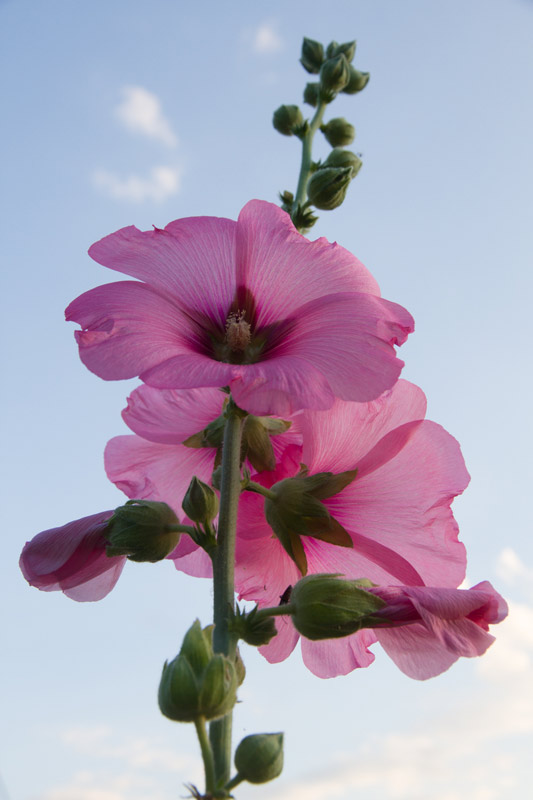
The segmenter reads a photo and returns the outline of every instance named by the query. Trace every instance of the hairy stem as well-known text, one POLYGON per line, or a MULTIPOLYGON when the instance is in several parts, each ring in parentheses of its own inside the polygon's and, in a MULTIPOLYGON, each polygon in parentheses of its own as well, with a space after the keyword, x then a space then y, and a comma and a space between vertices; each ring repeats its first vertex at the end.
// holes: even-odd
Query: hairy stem
POLYGON ((293 215, 299 206, 302 206, 306 200, 307 194, 307 184, 311 173, 312 155, 312 146, 315 133, 322 121, 325 109, 327 104, 323 100, 319 100, 316 111, 302 140, 302 155, 300 171, 296 193, 294 197, 292 209, 293 215))
MULTIPOLYGON (((230 400, 226 412, 222 458, 222 467, 217 545, 213 559, 214 619, 213 645, 214 651, 235 658, 237 640, 229 629, 229 622, 233 615, 234 607, 234 570, 237 514, 238 501, 241 489, 240 458, 243 418, 243 412, 230 400)), ((231 712, 224 717, 210 723, 210 739, 214 757, 216 782, 218 786, 226 784, 230 777, 232 716, 231 712)))

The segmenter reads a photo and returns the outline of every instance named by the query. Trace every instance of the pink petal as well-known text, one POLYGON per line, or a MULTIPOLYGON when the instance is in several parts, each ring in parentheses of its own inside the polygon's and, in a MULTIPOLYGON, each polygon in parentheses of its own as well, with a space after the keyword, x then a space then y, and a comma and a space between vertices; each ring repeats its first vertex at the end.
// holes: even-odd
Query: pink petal
POLYGON ((403 672, 409 677, 420 680, 425 680, 440 674, 446 670, 458 659, 458 655, 449 651, 422 624, 418 623, 409 626, 387 629, 376 629, 377 638, 384 650, 399 668, 403 672))
POLYGON ((203 482, 210 482, 216 451, 209 448, 194 449, 180 445, 168 445, 151 442, 134 435, 113 437, 107 444, 104 455, 105 468, 109 479, 131 499, 147 499, 165 502, 172 507, 180 519, 184 516, 181 503, 194 474, 203 482))
POLYGON ((426 397, 420 388, 404 380, 398 380, 394 387, 375 400, 367 403, 348 402, 337 400, 332 408, 326 413, 319 411, 307 410, 300 415, 299 422, 303 434, 304 448, 302 459, 312 473, 324 471, 342 472, 348 470, 359 464, 364 456, 388 433, 404 423, 425 418, 426 397))
POLYGON ((321 678, 330 678, 348 674, 355 669, 369 666, 374 661, 375 655, 367 648, 378 640, 374 632, 369 629, 364 629, 353 635, 340 639, 334 639, 315 641, 311 641, 302 637, 301 642, 302 657, 305 665, 312 673, 321 678))
POLYGON ((201 431, 222 413, 225 396, 219 389, 206 387, 202 389, 180 390, 158 390, 143 384, 129 395, 127 408, 122 412, 123 419, 132 431, 147 440, 164 444, 179 444, 192 435, 201 431))
POLYGON ((258 648, 262 656, 270 663, 279 663, 289 657, 295 648, 299 638, 300 638, 292 623, 288 617, 276 617, 275 621, 278 632, 276 636, 271 640, 269 644, 258 648))
MULTIPOLYGON (((182 557, 173 559, 176 569, 194 577, 208 578, 212 578, 212 563, 210 558, 204 550, 197 548, 192 552, 182 557)), ((182 541, 184 540, 192 541, 187 537, 182 537, 182 541)))
MULTIPOLYGON (((466 562, 464 546, 457 541, 458 529, 450 508, 452 499, 464 490, 469 480, 458 443, 440 425, 425 421, 417 426, 403 449, 387 462, 359 478, 338 495, 325 501, 330 512, 349 531, 374 541, 396 552, 409 562, 427 584, 455 587, 463 580, 466 562)), ((391 572, 392 582, 399 578, 391 572)))
POLYGON ((191 351, 163 360, 140 374, 140 378, 150 386, 160 389, 171 389, 177 387, 181 389, 189 389, 201 387, 223 387, 229 385, 232 380, 240 377, 245 367, 217 361, 201 353, 191 351))
POLYGON ((165 229, 142 232, 133 226, 124 228, 102 239, 90 248, 89 253, 93 259, 107 267, 143 280, 182 306, 204 315, 224 325, 228 311, 235 294, 235 233, 237 225, 233 220, 211 217, 192 217, 171 222, 165 229))
POLYGON ((237 285, 247 287, 253 294, 258 304, 258 321, 260 325, 267 325, 287 317, 292 317, 301 306, 324 295, 347 291, 362 292, 379 295, 379 288, 375 280, 361 262, 345 249, 322 238, 312 242, 297 232, 292 223, 288 214, 273 204, 255 200, 248 203, 239 214, 237 233, 237 285))
MULTIPOLYGON (((342 399, 363 402, 373 400, 396 383, 404 363, 397 359, 393 345, 402 343, 414 326, 412 317, 401 307, 369 294, 357 293, 338 293, 317 299, 299 308, 292 330, 287 333, 272 355, 288 355, 300 358, 317 368, 327 380, 334 395, 342 399)), ((310 408, 325 408, 314 403, 310 408)))
POLYGON ((193 346, 190 341, 191 331, 189 323, 173 303, 147 285, 133 282, 118 282, 97 287, 83 294, 72 302, 66 310, 66 319, 80 323, 83 330, 75 332, 81 359, 88 368, 99 376, 107 380, 123 379, 137 376, 151 367, 177 355, 190 352, 193 346))

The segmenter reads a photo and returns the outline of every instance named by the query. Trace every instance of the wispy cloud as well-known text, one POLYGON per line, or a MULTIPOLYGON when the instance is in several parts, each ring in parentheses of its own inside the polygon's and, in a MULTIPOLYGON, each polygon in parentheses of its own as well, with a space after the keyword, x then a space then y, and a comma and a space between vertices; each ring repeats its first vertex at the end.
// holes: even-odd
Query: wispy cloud
POLYGON ((252 33, 252 47, 254 51, 259 54, 267 54, 279 51, 283 47, 283 42, 274 23, 265 21, 258 26, 252 33))
POLYGON ((139 86, 127 86, 122 89, 123 99, 115 113, 120 122, 128 129, 132 131, 160 141, 170 147, 174 147, 177 143, 177 138, 170 124, 163 114, 159 98, 154 94, 139 86))
POLYGON ((147 177, 143 177, 133 174, 123 178, 110 170, 98 169, 93 173, 92 178, 94 186, 112 198, 137 203, 148 201, 162 202, 179 192, 180 186, 181 172, 177 167, 159 166, 151 169, 147 177))
POLYGON ((506 547, 499 554, 496 566, 496 571, 500 578, 513 585, 519 583, 523 588, 527 588, 526 584, 530 586, 533 581, 533 570, 525 564, 523 562, 512 548, 506 547))

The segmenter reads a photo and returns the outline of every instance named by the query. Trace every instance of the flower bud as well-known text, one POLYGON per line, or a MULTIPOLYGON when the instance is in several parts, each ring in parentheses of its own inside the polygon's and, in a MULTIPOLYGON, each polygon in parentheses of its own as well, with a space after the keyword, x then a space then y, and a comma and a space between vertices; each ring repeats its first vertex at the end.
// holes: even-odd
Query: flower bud
POLYGON ((314 40, 304 37, 302 46, 300 62, 305 69, 310 73, 315 74, 319 73, 322 64, 324 59, 324 50, 322 44, 314 40))
POLYGON ((265 783, 276 778, 281 774, 283 766, 283 732, 273 734, 256 734, 245 737, 237 747, 234 760, 238 775, 243 779, 253 784, 265 783))
POLYGON ((357 70, 350 64, 350 72, 349 81, 342 91, 348 94, 354 94, 363 90, 366 86, 370 78, 370 73, 357 70))
POLYGON ((340 54, 326 61, 322 66, 320 72, 320 82, 321 86, 325 91, 332 92, 340 92, 348 83, 350 75, 350 66, 344 54, 340 54))
POLYGON ((281 206, 283 210, 290 214, 291 213, 294 197, 293 193, 287 190, 279 193, 280 200, 283 202, 281 206))
POLYGON ((343 637, 354 633, 363 627, 372 627, 372 614, 385 606, 387 602, 361 587, 368 586, 368 581, 342 580, 338 575, 326 574, 315 574, 303 578, 293 587, 290 599, 293 624, 300 634, 309 639, 316 640, 343 637))
POLYGON ((356 48, 356 41, 347 42, 342 44, 332 41, 328 46, 326 52, 327 59, 330 59, 342 53, 349 63, 352 61, 354 57, 356 48))
POLYGON ((178 544, 181 534, 174 528, 179 525, 179 520, 173 510, 166 503, 146 500, 131 500, 115 510, 110 520, 107 535, 108 544, 106 548, 106 553, 109 557, 122 555, 133 561, 142 562, 156 562, 163 559, 173 551, 178 544))
POLYGON ((341 205, 344 200, 349 184, 352 178, 352 167, 340 168, 327 167, 319 170, 311 177, 308 183, 307 190, 309 200, 316 208, 324 210, 331 210, 341 205))
POLYGON ((308 82, 304 90, 303 97, 304 102, 315 108, 318 104, 320 92, 320 84, 316 82, 308 82))
POLYGON ((210 628, 202 629, 197 619, 186 634, 180 652, 176 658, 164 665, 158 693, 158 701, 161 712, 171 720, 183 722, 192 722, 201 717, 209 720, 223 716, 230 711, 236 701, 237 677, 235 666, 230 659, 222 655, 213 653, 210 628))
POLYGON ((242 459, 247 458, 257 472, 275 469, 276 463, 271 437, 286 432, 290 427, 291 423, 283 420, 266 416, 262 417, 248 415, 245 420, 242 437, 242 459))
POLYGON ((342 168, 351 167, 352 171, 352 180, 359 171, 363 162, 355 153, 341 148, 334 148, 324 162, 323 167, 333 167, 342 168))
POLYGON ((276 130, 282 134, 289 136, 293 135, 296 129, 303 124, 303 116, 301 111, 297 105, 282 105, 273 113, 273 125, 276 130))
POLYGON ((335 118, 330 120, 327 124, 321 125, 320 129, 329 143, 333 147, 342 147, 348 145, 354 140, 355 134, 355 128, 345 118, 335 118))
POLYGON ((182 501, 182 507, 187 516, 193 521, 200 524, 208 525, 215 518, 218 513, 219 503, 218 497, 212 488, 194 476, 182 501))
POLYGON ((273 637, 277 635, 277 629, 273 617, 257 618, 258 610, 258 605, 249 612, 241 611, 238 607, 236 613, 231 623, 231 629, 233 633, 248 644, 254 646, 259 647, 268 644, 273 637))
POLYGON ((299 232, 304 233, 308 232, 316 222, 318 218, 309 208, 303 208, 299 203, 297 207, 291 214, 291 218, 295 227, 299 232))

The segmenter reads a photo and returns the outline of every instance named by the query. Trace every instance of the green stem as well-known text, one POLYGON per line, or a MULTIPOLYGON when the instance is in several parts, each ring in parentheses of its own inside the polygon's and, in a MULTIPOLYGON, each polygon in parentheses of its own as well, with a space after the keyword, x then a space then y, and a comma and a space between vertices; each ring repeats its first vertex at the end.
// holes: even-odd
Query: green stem
MULTIPOLYGON (((243 412, 230 400, 226 412, 222 458, 222 467, 217 545, 213 558, 214 616, 213 650, 235 659, 237 639, 229 630, 229 623, 234 613, 234 573, 237 509, 241 488, 240 459, 243 418, 243 412)), ((232 713, 231 712, 224 717, 210 723, 210 738, 214 756, 216 781, 218 786, 226 784, 230 778, 232 713)))
POLYGON ((312 146, 315 133, 322 121, 325 109, 327 104, 323 100, 319 100, 316 111, 310 123, 307 132, 302 140, 302 157, 299 178, 296 193, 293 202, 292 210, 293 214, 299 206, 303 205, 307 196, 307 184, 311 173, 312 155, 312 146))
POLYGON ((201 715, 194 722, 202 754, 204 765, 206 790, 206 794, 210 794, 214 792, 215 788, 215 770, 213 754, 209 738, 207 734, 205 718, 201 715))
POLYGON ((225 789, 228 791, 232 790, 236 786, 244 780, 244 779, 238 772, 233 779, 232 779, 226 784, 225 789))
POLYGON ((256 614, 256 621, 267 617, 274 616, 291 615, 294 611, 295 607, 289 603, 277 606, 259 609, 256 614))
POLYGON ((276 496, 275 493, 258 483, 251 481, 249 481, 245 487, 247 491, 250 491, 261 495, 268 499, 275 500, 276 496))

